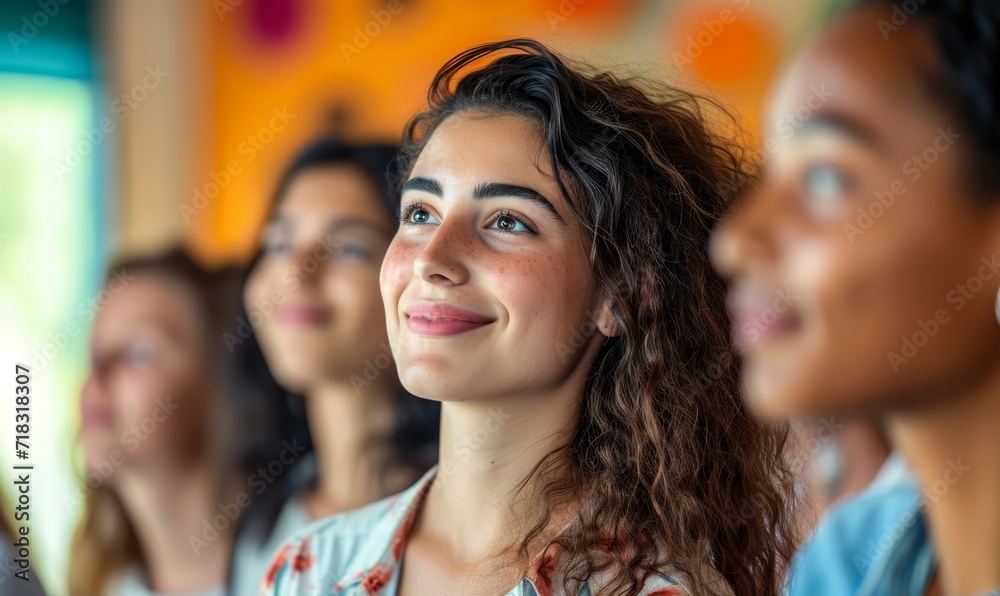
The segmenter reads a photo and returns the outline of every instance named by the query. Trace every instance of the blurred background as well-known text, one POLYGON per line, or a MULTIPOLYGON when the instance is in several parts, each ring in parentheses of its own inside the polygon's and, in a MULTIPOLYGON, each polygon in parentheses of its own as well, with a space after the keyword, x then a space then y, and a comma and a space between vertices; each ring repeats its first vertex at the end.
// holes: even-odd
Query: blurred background
MULTIPOLYGON (((154 251, 181 241, 208 265, 247 259, 280 170, 303 144, 323 134, 355 141, 397 140, 404 122, 423 105, 425 90, 437 69, 451 56, 480 42, 518 36, 539 38, 567 56, 609 68, 644 74, 710 93, 737 110, 760 142, 760 111, 769 83, 789 51, 809 35, 839 3, 831 0, 506 0, 502 2, 460 2, 454 0, 5 0, 0 6, 0 221, 0 383, 5 397, 13 396, 15 362, 32 369, 31 463, 35 464, 31 505, 34 567, 52 594, 63 594, 70 541, 84 498, 77 441, 80 389, 87 367, 90 326, 105 297, 99 294, 105 269, 114 254, 154 251)), ((13 497, 13 400, 6 398, 0 412, 0 490, 9 503, 13 497)))

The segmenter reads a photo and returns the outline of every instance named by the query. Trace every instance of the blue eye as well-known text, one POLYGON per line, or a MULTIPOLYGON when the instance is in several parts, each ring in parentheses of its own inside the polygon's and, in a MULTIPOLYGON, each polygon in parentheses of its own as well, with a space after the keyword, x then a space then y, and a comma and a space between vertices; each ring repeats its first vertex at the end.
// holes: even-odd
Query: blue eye
POLYGON ((357 260, 366 260, 371 256, 371 252, 366 246, 358 244, 345 244, 338 247, 338 253, 340 256, 357 260))
POLYGON ((272 256, 285 254, 291 251, 291 243, 283 241, 265 241, 263 248, 264 255, 272 256))
POLYGON ((422 204, 414 204, 405 208, 401 215, 401 222, 408 225, 422 225, 439 223, 422 204))
POLYGON ((153 363, 155 354, 152 346, 148 343, 144 341, 132 344, 127 349, 124 355, 127 362, 132 365, 144 368, 149 366, 153 363))
POLYGON ((839 204, 853 189, 853 184, 850 178, 840 170, 828 164, 823 164, 810 167, 806 170, 803 183, 805 196, 811 207, 821 214, 828 214, 839 208, 839 204))
POLYGON ((518 217, 506 211, 502 211, 492 223, 498 231, 505 233, 535 233, 535 231, 529 227, 518 217))

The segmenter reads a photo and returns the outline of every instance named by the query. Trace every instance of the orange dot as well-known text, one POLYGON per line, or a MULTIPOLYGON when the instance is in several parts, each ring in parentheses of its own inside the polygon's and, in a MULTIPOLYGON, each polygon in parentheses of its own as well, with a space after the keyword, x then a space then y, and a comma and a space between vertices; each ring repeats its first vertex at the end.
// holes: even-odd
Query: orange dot
POLYGON ((730 4, 720 4, 683 15, 673 30, 671 56, 677 65, 691 72, 709 84, 728 89, 744 87, 754 82, 767 78, 778 61, 780 54, 775 32, 757 17, 730 4))

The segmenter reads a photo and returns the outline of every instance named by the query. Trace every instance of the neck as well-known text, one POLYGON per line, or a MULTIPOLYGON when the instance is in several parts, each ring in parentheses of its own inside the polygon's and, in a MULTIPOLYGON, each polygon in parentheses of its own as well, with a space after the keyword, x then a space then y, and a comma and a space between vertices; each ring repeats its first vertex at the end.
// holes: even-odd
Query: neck
POLYGON ((396 383, 372 384, 360 393, 349 383, 330 382, 316 387, 308 392, 306 399, 307 416, 314 444, 318 475, 316 485, 305 497, 307 509, 315 519, 368 504, 384 496, 397 486, 387 487, 383 471, 387 450, 385 440, 392 428, 396 397, 396 383))
POLYGON ((1000 511, 996 504, 1000 501, 1000 434, 996 430, 996 423, 1000 418, 1000 367, 968 392, 936 400, 933 404, 893 415, 888 424, 895 445, 903 452, 919 481, 926 501, 926 514, 939 562, 937 581, 943 595, 976 594, 1000 586, 1000 511))
MULTIPOLYGON (((439 468, 414 529, 453 553, 459 553, 463 563, 471 564, 501 552, 525 536, 539 518, 539 503, 549 501, 538 493, 544 476, 547 482, 555 474, 565 473, 568 446, 579 422, 581 388, 574 387, 556 394, 509 397, 497 403, 469 401, 443 403, 439 468), (533 474, 537 465, 552 452, 544 467, 533 474)), ((539 548, 569 521, 579 510, 579 495, 574 495, 564 503, 548 503, 553 509, 550 523, 530 549, 539 548)))
POLYGON ((233 537, 231 532, 234 522, 229 520, 228 529, 207 531, 205 520, 211 528, 214 518, 219 514, 217 493, 219 470, 205 464, 186 466, 170 463, 156 466, 124 467, 116 474, 115 487, 138 538, 145 560, 145 570, 148 586, 152 591, 179 592, 211 589, 226 585, 233 537))

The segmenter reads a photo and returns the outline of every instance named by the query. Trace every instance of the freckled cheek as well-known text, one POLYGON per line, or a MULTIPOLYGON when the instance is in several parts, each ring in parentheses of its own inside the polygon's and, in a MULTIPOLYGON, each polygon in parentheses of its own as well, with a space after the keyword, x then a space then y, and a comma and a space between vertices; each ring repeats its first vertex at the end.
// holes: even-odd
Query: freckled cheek
POLYGON ((513 258, 506 256, 491 262, 487 261, 482 268, 492 292, 514 319, 520 318, 523 324, 537 325, 539 316, 550 318, 558 315, 555 309, 560 309, 565 297, 565 273, 554 267, 550 259, 540 256, 513 258))
POLYGON ((419 251, 417 246, 400 241, 394 240, 387 250, 380 270, 379 281, 382 297, 387 309, 393 309, 398 305, 398 300, 412 277, 413 264, 419 251))

